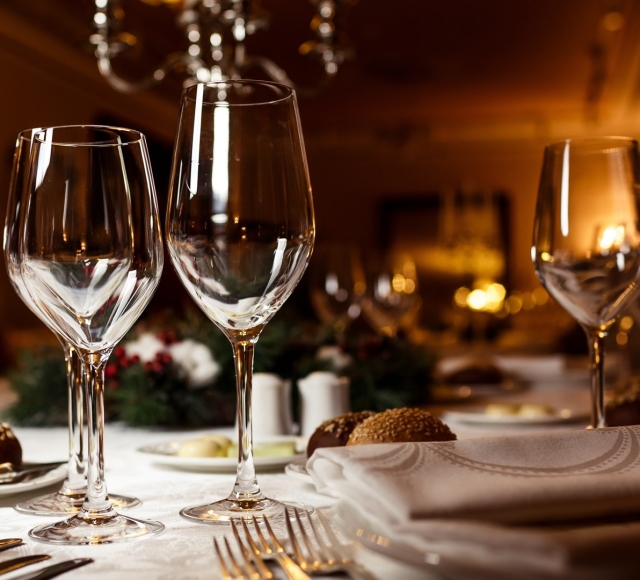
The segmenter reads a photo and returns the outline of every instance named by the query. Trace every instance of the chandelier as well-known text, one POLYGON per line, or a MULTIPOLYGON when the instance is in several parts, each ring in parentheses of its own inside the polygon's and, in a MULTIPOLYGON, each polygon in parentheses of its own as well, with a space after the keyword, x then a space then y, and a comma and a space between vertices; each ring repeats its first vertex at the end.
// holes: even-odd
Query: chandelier
MULTIPOLYGON (((296 85, 281 67, 265 56, 248 54, 245 43, 248 37, 269 27, 270 15, 253 0, 138 0, 154 6, 167 5, 175 9, 177 26, 182 30, 189 44, 187 51, 169 55, 161 65, 143 78, 133 81, 125 80, 113 70, 112 61, 120 54, 133 47, 138 39, 124 30, 123 0, 95 0, 94 31, 89 40, 94 46, 99 71, 109 84, 118 91, 129 93, 147 89, 159 83, 172 71, 186 73, 185 86, 200 82, 243 78, 249 70, 261 70, 269 79, 292 86, 296 85)), ((310 0, 316 11, 309 27, 316 36, 299 47, 300 53, 316 60, 322 69, 322 79, 317 86, 309 88, 295 87, 303 93, 313 94, 336 74, 340 65, 351 56, 351 51, 337 25, 347 8, 358 0, 310 0)))

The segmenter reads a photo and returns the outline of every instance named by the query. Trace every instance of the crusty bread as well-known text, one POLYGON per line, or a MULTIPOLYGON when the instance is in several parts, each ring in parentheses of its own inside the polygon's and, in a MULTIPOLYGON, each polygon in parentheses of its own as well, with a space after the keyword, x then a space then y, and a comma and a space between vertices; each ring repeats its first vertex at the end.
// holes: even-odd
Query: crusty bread
POLYGON ((456 435, 452 433, 448 426, 428 412, 417 408, 398 408, 379 413, 365 420, 354 428, 347 442, 348 446, 368 444, 400 442, 452 441, 456 439, 456 435))

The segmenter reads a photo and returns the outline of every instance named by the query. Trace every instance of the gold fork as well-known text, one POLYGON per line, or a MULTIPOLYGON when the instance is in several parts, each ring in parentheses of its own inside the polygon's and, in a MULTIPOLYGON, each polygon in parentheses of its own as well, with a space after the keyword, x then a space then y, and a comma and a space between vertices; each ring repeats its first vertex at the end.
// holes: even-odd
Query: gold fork
POLYGON ((323 574, 341 571, 345 572, 352 578, 356 580, 375 580, 375 577, 352 559, 337 538, 325 516, 319 511, 315 512, 320 526, 316 524, 312 515, 297 508, 292 508, 299 531, 309 557, 306 557, 297 540, 288 513, 286 518, 286 524, 295 560, 305 572, 323 574), (305 513, 311 529, 315 538, 315 547, 301 521, 300 513, 305 513), (322 540, 318 527, 322 528, 329 544, 322 540))
POLYGON ((238 562, 231 549, 228 539, 224 537, 224 543, 226 547, 227 558, 223 558, 223 553, 216 538, 213 538, 214 549, 218 557, 221 573, 222 580, 269 580, 273 578, 272 573, 261 560, 256 562, 256 568, 252 565, 249 551, 247 549, 241 541, 234 527, 234 531, 240 551, 241 558, 241 562, 238 562))
MULTIPOLYGON (((260 546, 254 540, 244 518, 240 519, 247 542, 255 558, 274 558, 282 568, 288 580, 311 580, 309 576, 302 570, 300 566, 293 561, 285 551, 282 545, 275 535, 271 527, 267 518, 261 516, 260 519, 263 523, 272 545, 267 540, 262 532, 257 520, 254 516, 252 520, 260 546)), ((237 524, 237 520, 232 520, 232 524, 234 528, 237 524)))

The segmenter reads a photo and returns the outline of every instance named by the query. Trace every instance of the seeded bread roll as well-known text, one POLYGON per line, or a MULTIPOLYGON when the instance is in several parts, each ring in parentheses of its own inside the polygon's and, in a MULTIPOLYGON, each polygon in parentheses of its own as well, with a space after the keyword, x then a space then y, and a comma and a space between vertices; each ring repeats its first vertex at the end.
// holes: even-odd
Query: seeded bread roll
POLYGON ((448 426, 428 412, 417 408, 401 408, 397 409, 391 409, 368 418, 354 428, 347 442, 348 446, 368 444, 400 442, 414 442, 447 441, 456 440, 456 435, 451 432, 448 426))
POLYGON ((376 414, 371 411, 362 411, 343 414, 323 422, 315 431, 310 438, 307 447, 307 456, 310 457, 317 448, 324 447, 334 447, 346 445, 348 439, 355 427, 363 421, 376 414))
POLYGON ((9 425, 5 423, 0 423, 0 463, 10 462, 15 466, 20 466, 22 463, 22 449, 20 444, 14 433, 9 425))

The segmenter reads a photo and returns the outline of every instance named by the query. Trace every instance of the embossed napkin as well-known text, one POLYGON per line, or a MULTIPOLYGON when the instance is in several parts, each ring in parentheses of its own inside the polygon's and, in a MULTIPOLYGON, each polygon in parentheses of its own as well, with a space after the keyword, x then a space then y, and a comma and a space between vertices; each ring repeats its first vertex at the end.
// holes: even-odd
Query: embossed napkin
POLYGON ((640 426, 597 430, 573 431, 520 436, 505 436, 436 443, 385 444, 316 450, 306 466, 318 490, 338 497, 375 527, 377 532, 402 540, 424 551, 437 548, 436 553, 489 566, 496 573, 517 564, 525 569, 552 574, 563 573, 577 564, 610 557, 600 549, 604 546, 618 555, 617 565, 631 557, 637 564, 640 556, 633 555, 640 540, 640 524, 575 524, 577 520, 640 513, 640 426), (572 522, 558 526, 558 522, 572 522))

